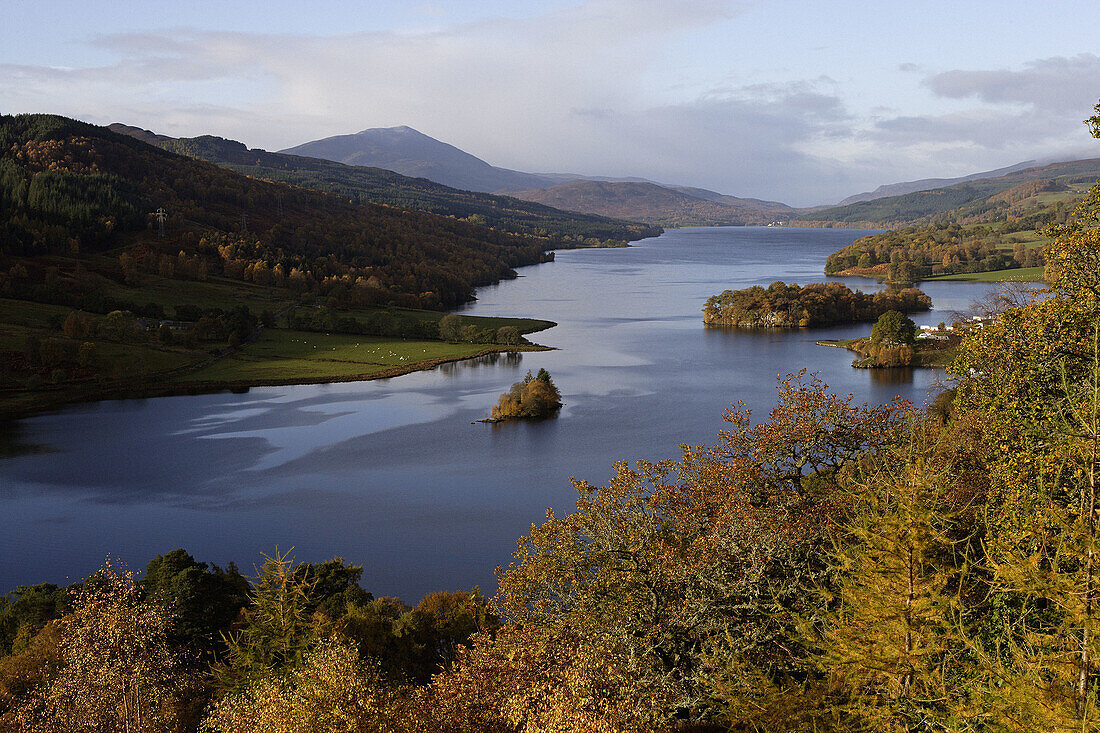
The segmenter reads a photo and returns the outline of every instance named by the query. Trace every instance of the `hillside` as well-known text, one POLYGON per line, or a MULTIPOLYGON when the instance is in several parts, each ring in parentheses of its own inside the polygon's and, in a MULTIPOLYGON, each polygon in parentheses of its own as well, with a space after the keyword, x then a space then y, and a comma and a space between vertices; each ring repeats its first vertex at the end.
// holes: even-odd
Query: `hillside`
POLYGON ((308 142, 278 152, 325 159, 352 165, 382 168, 413 177, 422 177, 454 188, 485 192, 546 186, 555 183, 552 178, 496 167, 456 147, 440 141, 406 126, 387 128, 372 128, 354 134, 340 135, 308 142))
POLYGON ((853 195, 846 198, 839 202, 836 206, 843 206, 855 203, 893 196, 899 196, 910 193, 935 189, 979 179, 998 177, 1018 171, 1037 166, 1037 161, 1032 160, 994 170, 981 172, 964 176, 952 178, 932 178, 881 185, 874 190, 853 195))
POLYGON ((829 226, 879 228, 891 228, 895 226, 956 222, 961 223, 984 223, 1002 221, 1008 216, 1016 216, 1010 203, 996 196, 1026 182, 1038 180, 1049 181, 1051 187, 1062 187, 1066 190, 1082 190, 1100 177, 1100 159, 1086 159, 1028 168, 992 178, 977 179, 949 186, 818 210, 792 217, 792 226, 829 226))
POLYGON ((1084 196, 1087 183, 1077 182, 1079 176, 1071 175, 1060 178, 1032 178, 988 196, 979 206, 968 204, 940 215, 935 222, 891 229, 882 233, 861 238, 827 257, 825 272, 832 275, 853 275, 873 277, 895 283, 907 283, 935 277, 972 278, 981 273, 996 273, 981 279, 1035 280, 1041 277, 1047 239, 1044 228, 1051 224, 1065 224, 1073 218, 1074 204, 1084 196))
POLYGON ((509 195, 559 208, 611 217, 632 219, 666 227, 767 224, 779 218, 787 218, 794 210, 784 204, 732 197, 701 189, 666 187, 644 182, 608 182, 584 180, 575 180, 547 188, 510 191, 509 195))
POLYGON ((509 197, 455 189, 424 178, 413 178, 385 169, 338 163, 333 161, 247 148, 243 143, 218 137, 172 138, 138 128, 115 123, 110 128, 170 151, 211 162, 251 177, 279 181, 336 194, 357 203, 372 203, 478 221, 513 233, 545 239, 548 247, 560 247, 582 242, 586 244, 618 244, 660 234, 659 228, 597 216, 557 210, 550 207, 509 197))
POLYGON ((0 116, 0 255, 30 257, 92 253, 127 246, 139 249, 138 257, 183 252, 203 258, 214 271, 224 269, 230 259, 296 273, 314 283, 333 277, 362 278, 378 301, 395 300, 402 305, 436 307, 455 305, 471 299, 474 287, 514 276, 513 267, 544 261, 545 241, 512 235, 464 221, 373 204, 357 205, 336 196, 241 175, 209 163, 177 155, 110 130, 59 117, 44 115, 0 116), (165 210, 163 237, 152 212, 165 210), (234 250, 231 257, 218 250, 215 240, 234 250))

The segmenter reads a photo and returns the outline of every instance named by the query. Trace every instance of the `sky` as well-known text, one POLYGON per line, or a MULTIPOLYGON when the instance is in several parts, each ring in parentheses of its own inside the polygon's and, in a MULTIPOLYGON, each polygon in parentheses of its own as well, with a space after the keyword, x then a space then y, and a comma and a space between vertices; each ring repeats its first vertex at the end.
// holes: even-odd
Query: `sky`
POLYGON ((1082 122, 1100 98, 1100 4, 1092 0, 909 0, 502 0, 248 1, 6 0, 0 28, 0 113, 50 112, 101 124, 121 122, 173 136, 218 135, 271 151, 368 128, 407 125, 497 165, 527 171, 644 178, 802 206, 831 203, 878 185, 930 177, 954 177, 1028 161, 1100 157, 1100 141, 1090 138, 1082 122))

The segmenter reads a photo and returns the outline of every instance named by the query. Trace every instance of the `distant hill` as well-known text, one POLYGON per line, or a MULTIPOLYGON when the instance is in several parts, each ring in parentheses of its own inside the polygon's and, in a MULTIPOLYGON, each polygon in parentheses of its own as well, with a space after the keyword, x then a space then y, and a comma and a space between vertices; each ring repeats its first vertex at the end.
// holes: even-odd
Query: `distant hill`
POLYGON ((484 193, 454 189, 424 178, 414 178, 379 168, 344 164, 322 159, 251 149, 239 142, 212 136, 189 138, 171 138, 138 128, 115 123, 109 128, 173 152, 208 161, 252 177, 280 181, 337 194, 356 203, 374 203, 477 221, 515 233, 546 239, 548 247, 568 246, 581 242, 588 244, 618 244, 660 234, 660 228, 593 215, 562 211, 541 204, 484 193))
POLYGON ((697 188, 667 187, 645 182, 616 182, 575 180, 547 188, 510 191, 509 195, 563 209, 607 216, 631 219, 667 227, 690 226, 766 224, 781 218, 786 220, 795 210, 781 203, 739 198, 697 188))
POLYGON ((949 186, 817 210, 792 217, 791 224, 795 226, 838 226, 880 228, 953 222, 962 223, 994 222, 1002 220, 1013 204, 998 195, 1032 181, 1047 181, 1047 191, 1093 183, 1100 175, 1100 159, 1087 159, 1027 168, 996 177, 975 179, 949 186))
POLYGON ((372 128, 353 134, 335 136, 305 143, 279 152, 324 159, 352 165, 382 168, 408 176, 425 178, 458 189, 485 192, 542 187, 556 184, 555 178, 496 167, 456 147, 433 138, 407 126, 372 128))
POLYGON ((883 185, 870 192, 864 192, 850 196, 839 202, 836 206, 844 206, 850 204, 882 198, 902 195, 915 192, 935 189, 979 179, 998 177, 1018 171, 1039 166, 1038 161, 1032 160, 990 171, 986 171, 955 178, 933 178, 883 185))

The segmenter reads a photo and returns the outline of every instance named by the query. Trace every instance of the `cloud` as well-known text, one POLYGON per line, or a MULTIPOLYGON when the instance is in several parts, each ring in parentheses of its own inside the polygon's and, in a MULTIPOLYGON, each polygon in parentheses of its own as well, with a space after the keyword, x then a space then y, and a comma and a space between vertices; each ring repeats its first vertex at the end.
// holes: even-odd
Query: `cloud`
POLYGON ((938 96, 954 99, 974 98, 990 104, 1022 104, 1034 109, 1080 115, 1082 109, 1088 109, 1098 93, 1097 88, 1100 81, 1100 57, 1086 53, 1071 57, 1053 57, 1032 61, 1021 70, 953 70, 934 75, 925 80, 924 84, 938 96))

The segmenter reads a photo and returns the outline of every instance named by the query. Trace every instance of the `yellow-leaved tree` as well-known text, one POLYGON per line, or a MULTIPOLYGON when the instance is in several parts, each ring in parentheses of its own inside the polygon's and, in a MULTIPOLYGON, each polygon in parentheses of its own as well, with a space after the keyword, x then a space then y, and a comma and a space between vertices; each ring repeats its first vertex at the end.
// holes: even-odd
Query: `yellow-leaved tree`
POLYGON ((189 696, 193 682, 184 672, 179 656, 166 644, 170 615, 159 605, 144 600, 131 572, 118 572, 109 564, 86 581, 74 599, 72 612, 60 619, 59 668, 57 675, 38 688, 17 714, 25 733, 63 733, 85 731, 134 733, 178 730, 180 704, 189 696))

